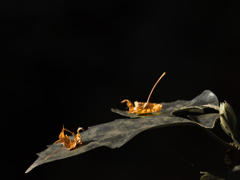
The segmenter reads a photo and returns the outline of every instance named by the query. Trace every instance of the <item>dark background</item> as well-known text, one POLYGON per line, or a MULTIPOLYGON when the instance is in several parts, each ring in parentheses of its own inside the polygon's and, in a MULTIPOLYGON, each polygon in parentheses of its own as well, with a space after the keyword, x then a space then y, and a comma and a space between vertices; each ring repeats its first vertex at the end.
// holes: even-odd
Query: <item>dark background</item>
MULTIPOLYGON (((75 131, 79 126, 86 129, 90 126, 109 122, 122 117, 111 112, 111 108, 125 109, 126 105, 120 103, 124 98, 133 101, 146 101, 151 88, 162 73, 167 72, 152 94, 151 102, 169 102, 181 99, 189 100, 200 94, 203 90, 208 89, 215 93, 221 103, 225 100, 231 104, 239 119, 239 86, 240 68, 238 64, 240 43, 240 19, 239 2, 231 1, 222 3, 218 1, 130 1, 42 1, 8 1, 0 2, 1 26, 0 32, 1 36, 0 90, 1 132, 1 164, 5 165, 0 171, 1 179, 26 179, 30 180, 55 179, 128 179, 200 179, 199 171, 226 170, 224 162, 224 155, 226 148, 219 144, 197 127, 170 127, 146 131, 136 136, 121 148, 113 149, 102 147, 74 157, 41 165, 24 175, 25 170, 37 159, 36 153, 45 150, 47 145, 56 141, 63 125, 70 130, 75 131)), ((218 123, 214 131, 218 136, 230 142, 218 123)))

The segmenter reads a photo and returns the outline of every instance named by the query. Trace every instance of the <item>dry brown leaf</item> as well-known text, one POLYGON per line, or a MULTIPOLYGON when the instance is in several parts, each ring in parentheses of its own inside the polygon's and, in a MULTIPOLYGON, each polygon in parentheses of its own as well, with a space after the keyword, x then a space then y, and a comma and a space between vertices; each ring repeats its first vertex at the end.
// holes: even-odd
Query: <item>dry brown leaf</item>
POLYGON ((55 153, 61 149, 65 147, 69 150, 70 150, 76 147, 77 145, 82 144, 81 136, 79 132, 81 130, 85 131, 84 130, 82 127, 79 127, 77 130, 77 135, 73 134, 75 133, 67 129, 63 127, 63 128, 59 135, 59 140, 53 143, 55 144, 59 142, 64 145, 63 146, 63 147, 54 152, 48 156, 47 157, 46 159, 48 159, 51 155, 55 153), (74 140, 73 140, 66 135, 65 136, 64 131, 67 131, 71 133, 74 138, 74 140))

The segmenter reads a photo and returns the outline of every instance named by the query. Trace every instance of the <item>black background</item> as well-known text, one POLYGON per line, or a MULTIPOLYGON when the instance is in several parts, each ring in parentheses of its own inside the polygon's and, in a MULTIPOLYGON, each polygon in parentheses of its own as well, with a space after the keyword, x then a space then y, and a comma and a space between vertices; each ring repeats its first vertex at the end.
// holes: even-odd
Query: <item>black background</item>
MULTIPOLYGON (((1 163, 5 166, 0 171, 1 179, 59 179, 143 179, 200 179, 199 171, 220 170, 225 170, 224 155, 226 148, 219 144, 197 127, 170 127, 147 131, 136 136, 121 148, 113 149, 102 147, 74 157, 41 165, 24 175, 25 170, 37 159, 36 153, 46 149, 46 145, 51 144, 57 140, 63 125, 70 130, 75 131, 79 126, 86 129, 90 126, 109 122, 122 116, 110 112, 111 108, 125 109, 126 105, 120 103, 124 98, 133 101, 146 101, 151 88, 162 73, 167 72, 154 91, 150 102, 169 102, 181 99, 189 100, 200 94, 203 90, 208 89, 215 93, 221 102, 225 100, 231 104, 238 118, 239 116, 239 86, 240 68, 238 64, 240 43, 239 8, 240 3, 235 1, 222 2, 214 1, 67 1, 60 0, 56 1, 10 1, 1 2, 1 45, 0 79, 1 131, 1 163)), ((218 124, 214 131, 221 137, 230 142, 218 124)))

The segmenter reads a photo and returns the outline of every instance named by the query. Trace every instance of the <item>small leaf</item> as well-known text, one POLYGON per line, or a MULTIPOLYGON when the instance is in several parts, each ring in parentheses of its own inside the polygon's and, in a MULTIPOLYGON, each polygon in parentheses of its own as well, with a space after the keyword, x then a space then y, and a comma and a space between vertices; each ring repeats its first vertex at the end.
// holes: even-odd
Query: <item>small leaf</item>
POLYGON ((239 148, 240 146, 240 139, 238 135, 238 125, 236 117, 234 112, 230 104, 225 101, 225 102, 220 103, 220 112, 219 110, 220 116, 220 123, 222 128, 225 132, 225 133, 231 137, 238 146, 239 148))

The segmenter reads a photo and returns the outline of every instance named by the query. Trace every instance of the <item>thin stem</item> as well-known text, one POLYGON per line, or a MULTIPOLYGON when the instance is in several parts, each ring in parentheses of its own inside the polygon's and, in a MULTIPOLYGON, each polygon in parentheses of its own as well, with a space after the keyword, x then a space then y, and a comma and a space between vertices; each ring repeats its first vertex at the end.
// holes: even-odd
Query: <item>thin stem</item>
POLYGON ((149 102, 149 100, 153 91, 155 87, 161 79, 166 73, 167 72, 164 72, 157 81, 153 87, 148 97, 147 101, 144 106, 144 109, 149 102))
POLYGON ((46 160, 52 155, 61 149, 65 147, 64 145, 63 147, 62 147, 54 152, 48 156, 47 155, 46 160))

